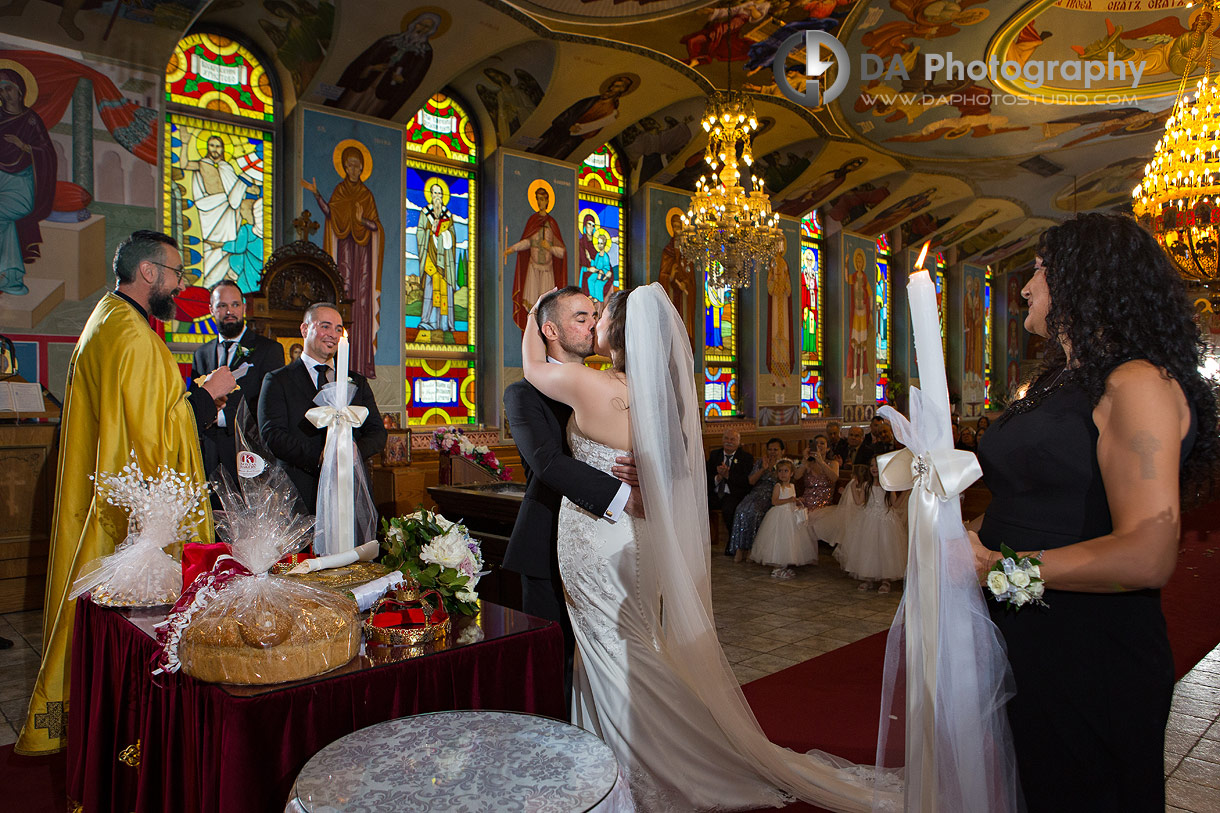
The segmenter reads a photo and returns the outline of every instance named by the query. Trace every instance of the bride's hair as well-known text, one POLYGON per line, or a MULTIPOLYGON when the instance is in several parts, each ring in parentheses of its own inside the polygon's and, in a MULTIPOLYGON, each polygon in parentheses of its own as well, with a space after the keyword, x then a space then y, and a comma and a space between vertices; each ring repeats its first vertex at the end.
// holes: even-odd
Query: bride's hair
POLYGON ((615 291, 606 301, 605 308, 610 320, 609 328, 604 338, 611 351, 611 356, 614 370, 621 372, 626 370, 626 336, 627 300, 631 292, 630 290, 615 291))

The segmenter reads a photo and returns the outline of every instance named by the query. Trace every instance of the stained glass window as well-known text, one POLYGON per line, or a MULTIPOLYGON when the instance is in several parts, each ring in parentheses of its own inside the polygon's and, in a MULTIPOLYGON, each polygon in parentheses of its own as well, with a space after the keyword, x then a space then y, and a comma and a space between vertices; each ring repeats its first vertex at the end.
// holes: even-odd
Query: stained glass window
POLYGON ((180 40, 166 69, 166 96, 168 103, 252 118, 267 122, 273 122, 275 109, 273 85, 262 64, 243 46, 221 35, 202 33, 190 35, 180 40))
POLYGON ((888 239, 883 235, 876 240, 878 270, 875 297, 875 307, 877 331, 876 338, 876 358, 878 379, 876 390, 876 400, 878 404, 885 403, 890 364, 890 280, 889 276, 890 258, 888 239))
POLYGON ((477 160, 476 142, 469 116, 457 101, 438 93, 429 99, 408 125, 405 165, 406 186, 404 251, 405 255, 403 323, 404 329, 405 402, 408 425, 447 424, 476 424, 479 420, 475 392, 479 305, 477 279, 479 188, 472 164, 477 160))
POLYGON ((475 353, 475 337, 472 329, 476 312, 473 258, 476 254, 476 224, 472 215, 476 206, 476 181, 473 171, 438 166, 407 158, 406 163, 406 191, 405 289, 404 306, 405 348, 408 353, 433 353, 438 349, 475 353))
POLYGON ((992 275, 990 265, 985 270, 984 299, 984 342, 983 346, 984 360, 984 409, 989 409, 991 405, 990 397, 992 366, 992 319, 993 315, 992 306, 992 275))
POLYGON ((800 220, 801 238, 805 240, 820 240, 822 237, 822 227, 816 209, 811 211, 800 220))
POLYGON ((822 328, 824 279, 822 264, 821 227, 815 210, 801 219, 801 346, 800 361, 802 378, 801 389, 801 417, 813 417, 821 414, 824 407, 821 390, 821 368, 823 357, 823 335, 822 328))
POLYGON ((944 305, 944 300, 946 289, 946 263, 943 253, 938 252, 935 256, 935 262, 932 274, 936 292, 936 296, 942 342, 942 352, 947 356, 947 346, 946 309, 944 305))
POLYGON ((167 107, 163 137, 163 230, 178 240, 185 268, 187 289, 178 297, 176 318, 165 323, 165 337, 175 355, 188 361, 193 347, 208 340, 218 332, 208 310, 208 288, 224 279, 232 280, 247 294, 259 290, 263 265, 274 245, 275 89, 260 61, 246 47, 217 34, 194 34, 180 40, 166 69, 167 107))
POLYGON ((408 152, 420 153, 431 158, 445 159, 465 163, 477 163, 477 150, 472 120, 462 107, 451 98, 438 92, 428 99, 423 106, 407 124, 406 137, 406 148, 408 152))
POLYGON ((406 412, 409 425, 448 424, 476 424, 478 414, 475 398, 475 361, 471 359, 436 359, 410 358, 405 361, 406 389, 406 412))
POLYGON ((705 368, 704 400, 705 404, 705 418, 711 418, 735 416, 739 414, 738 397, 738 386, 735 369, 726 367, 709 367, 705 368))
POLYGON ((582 163, 578 178, 579 196, 577 221, 579 233, 577 251, 578 285, 593 299, 603 303, 614 289, 623 289, 626 283, 625 210, 623 165, 618 153, 608 144, 603 144, 582 163))
POLYGON ((603 144, 583 162, 578 175, 578 182, 581 187, 590 191, 617 196, 623 195, 625 191, 625 182, 622 162, 617 152, 609 144, 603 144))

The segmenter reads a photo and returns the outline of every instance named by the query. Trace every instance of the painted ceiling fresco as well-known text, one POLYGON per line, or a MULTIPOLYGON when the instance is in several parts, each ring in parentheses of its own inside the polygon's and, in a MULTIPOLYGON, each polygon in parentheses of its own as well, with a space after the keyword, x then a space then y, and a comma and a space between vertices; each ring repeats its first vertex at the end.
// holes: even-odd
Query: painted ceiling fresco
MULTIPOLYGON (((929 240, 975 262, 993 262, 1023 250, 1050 219, 1092 209, 1124 208, 1161 131, 1182 75, 1220 36, 1220 20, 1182 0, 735 0, 432 0, 292 0, 169 2, 87 0, 84 4, 27 0, 0 8, 3 28, 11 33, 158 69, 190 25, 210 25, 240 32, 273 57, 288 112, 300 101, 402 123, 439 89, 460 97, 478 121, 484 155, 501 146, 577 163, 607 141, 622 151, 631 192, 648 182, 690 190, 707 171, 700 118, 710 91, 730 87, 751 91, 763 126, 755 140, 752 172, 764 178, 777 210, 796 217, 819 205, 828 225, 872 234, 899 228, 904 244, 929 240), (845 45, 848 59, 825 73, 826 83, 848 71, 846 90, 826 106, 811 110, 784 97, 776 83, 775 59, 784 41, 806 31, 829 32, 845 45)), ((792 49, 779 75, 799 91, 806 88, 805 48, 792 49)))

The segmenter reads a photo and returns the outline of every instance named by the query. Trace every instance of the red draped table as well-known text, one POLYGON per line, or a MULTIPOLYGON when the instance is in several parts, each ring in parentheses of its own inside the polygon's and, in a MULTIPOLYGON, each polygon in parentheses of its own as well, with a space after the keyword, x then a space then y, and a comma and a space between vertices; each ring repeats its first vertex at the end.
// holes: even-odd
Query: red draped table
POLYGON ((84 811, 180 811, 184 813, 258 813, 284 810, 296 774, 315 753, 346 734, 383 721, 424 712, 458 709, 497 709, 563 717, 563 641, 559 626, 485 601, 476 620, 456 619, 450 644, 416 657, 407 657, 408 648, 368 646, 345 667, 305 681, 258 688, 203 683, 181 673, 152 677, 150 664, 157 648, 151 626, 164 618, 165 610, 115 610, 99 607, 84 597, 78 600, 73 648, 67 755, 68 798, 81 803, 84 811), (479 638, 483 640, 461 645, 455 641, 479 638))

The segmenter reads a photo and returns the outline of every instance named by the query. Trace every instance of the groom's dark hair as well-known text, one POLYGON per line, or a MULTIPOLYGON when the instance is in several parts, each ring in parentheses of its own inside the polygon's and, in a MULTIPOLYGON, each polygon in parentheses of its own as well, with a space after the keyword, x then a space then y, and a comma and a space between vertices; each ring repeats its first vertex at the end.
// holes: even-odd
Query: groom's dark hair
POLYGON ((539 299, 537 305, 537 323, 539 328, 548 321, 556 321, 558 314, 558 306, 564 298, 574 295, 585 295, 583 290, 576 286, 570 285, 563 288, 549 292, 539 299))

